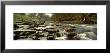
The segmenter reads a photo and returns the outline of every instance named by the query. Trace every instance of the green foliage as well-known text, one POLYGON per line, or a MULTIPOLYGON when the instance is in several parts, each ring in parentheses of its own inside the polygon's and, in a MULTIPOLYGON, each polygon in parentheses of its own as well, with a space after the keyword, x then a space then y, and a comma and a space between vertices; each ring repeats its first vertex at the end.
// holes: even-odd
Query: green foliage
POLYGON ((41 24, 48 20, 48 17, 50 16, 43 14, 45 13, 29 13, 25 14, 21 13, 14 13, 14 23, 19 22, 20 21, 24 23, 26 23, 30 24, 28 23, 33 24, 41 24))
POLYGON ((54 22, 58 22, 69 21, 76 22, 84 24, 96 24, 97 22, 97 14, 95 13, 53 13, 52 19, 54 22))
POLYGON ((13 14, 14 18, 14 23, 19 22, 19 21, 23 23, 32 24, 36 25, 37 24, 43 24, 47 21, 61 22, 69 21, 69 23, 73 23, 74 25, 74 23, 85 24, 96 24, 97 22, 97 14, 95 13, 51 13, 53 14, 50 18, 48 14, 47 16, 45 13, 15 13, 13 14))

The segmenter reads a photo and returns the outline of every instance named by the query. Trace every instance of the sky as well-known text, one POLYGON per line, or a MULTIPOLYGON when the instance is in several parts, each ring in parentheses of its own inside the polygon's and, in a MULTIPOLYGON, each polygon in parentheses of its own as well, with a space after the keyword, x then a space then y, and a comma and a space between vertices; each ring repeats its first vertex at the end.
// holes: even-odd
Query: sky
POLYGON ((44 13, 50 17, 52 16, 52 13, 44 13))

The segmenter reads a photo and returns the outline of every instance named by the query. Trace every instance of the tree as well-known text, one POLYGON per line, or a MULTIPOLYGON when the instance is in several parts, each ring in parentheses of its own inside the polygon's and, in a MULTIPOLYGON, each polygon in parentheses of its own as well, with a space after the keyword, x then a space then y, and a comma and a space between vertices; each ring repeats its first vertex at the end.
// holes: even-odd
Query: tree
POLYGON ((96 25, 97 19, 97 14, 95 13, 53 13, 52 20, 55 22, 59 22, 68 21, 72 21, 79 22, 83 24, 94 24, 95 23, 96 25), (94 20, 94 21, 93 22, 93 20, 94 20))
POLYGON ((95 22, 95 25, 97 21, 97 17, 96 13, 88 13, 90 14, 86 13, 81 15, 83 16, 82 17, 80 21, 82 22, 80 23, 90 24, 94 24, 95 22))

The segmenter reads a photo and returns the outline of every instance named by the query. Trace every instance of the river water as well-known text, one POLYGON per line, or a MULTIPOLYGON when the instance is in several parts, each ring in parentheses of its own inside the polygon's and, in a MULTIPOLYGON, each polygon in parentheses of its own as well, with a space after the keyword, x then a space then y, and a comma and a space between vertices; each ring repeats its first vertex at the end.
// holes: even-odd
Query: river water
MULTIPOLYGON (((92 25, 88 24, 67 24, 69 25, 65 24, 60 25, 62 26, 52 26, 56 28, 54 29, 58 29, 60 34, 63 35, 60 37, 64 37, 68 36, 63 33, 67 33, 65 32, 65 28, 70 28, 70 26, 74 27, 75 31, 74 32, 78 34, 75 36, 81 40, 97 40, 97 25, 95 24, 92 25)), ((47 32, 42 32, 44 35, 44 37, 40 37, 40 40, 47 40, 46 37, 48 34, 47 32)), ((18 39, 21 40, 32 40, 32 38, 26 38, 24 39, 18 39)), ((30 26, 27 25, 26 24, 24 29, 28 28, 30 26)), ((20 28, 19 28, 19 30, 24 30, 20 28)))

